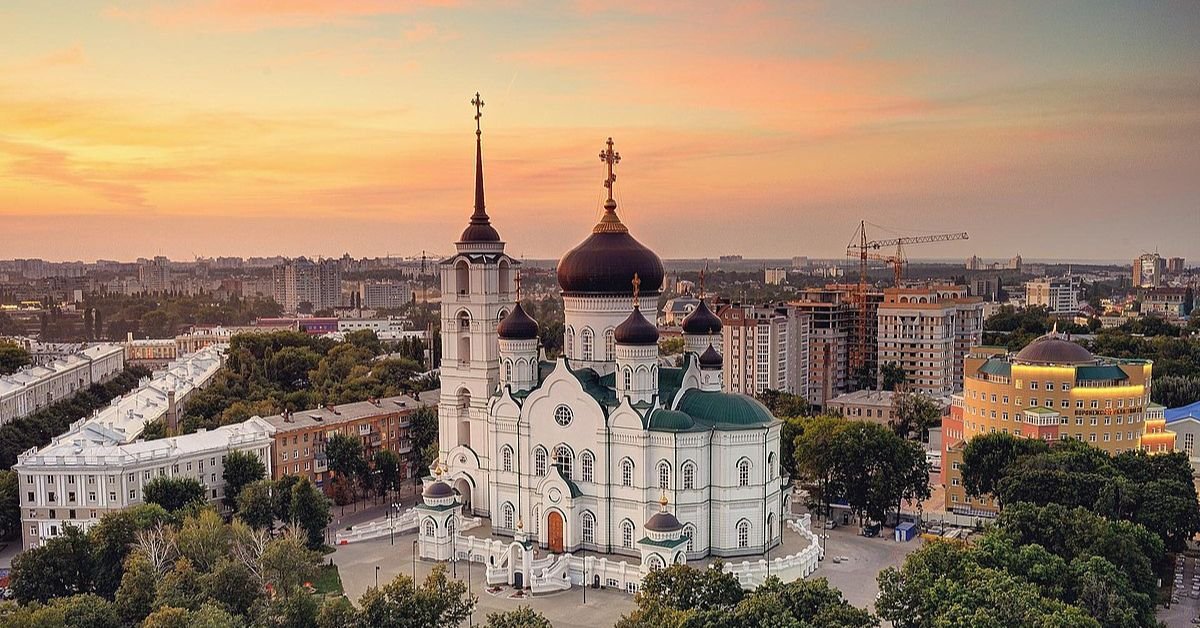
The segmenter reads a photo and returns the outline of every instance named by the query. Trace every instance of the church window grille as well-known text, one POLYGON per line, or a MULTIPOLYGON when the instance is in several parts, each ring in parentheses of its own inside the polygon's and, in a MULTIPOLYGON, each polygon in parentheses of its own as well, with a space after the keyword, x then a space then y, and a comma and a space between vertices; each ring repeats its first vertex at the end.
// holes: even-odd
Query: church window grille
POLYGON ((511 503, 505 503, 502 507, 502 517, 503 527, 506 529, 511 529, 515 526, 513 525, 514 515, 514 510, 511 503))
POLYGON ((684 464, 682 471, 683 475, 683 488, 686 490, 690 490, 695 488, 695 465, 690 462, 684 464))
POLYGON ((750 523, 747 520, 742 520, 737 525, 737 540, 738 548, 749 548, 750 523))
POLYGON ((581 480, 584 482, 594 482, 594 456, 589 452, 584 452, 581 456, 581 480))
POLYGON ((609 329, 604 332, 605 352, 605 361, 611 361, 615 360, 615 338, 613 329, 609 329))
POLYGON ((750 485, 750 463, 746 460, 741 460, 738 464, 738 479, 740 487, 745 487, 750 485))
POLYGON ((622 486, 631 487, 633 479, 633 463, 628 460, 623 460, 621 464, 622 482, 622 486))
POLYGON ((505 360, 504 367, 504 378, 507 383, 512 381, 512 360, 505 360))
POLYGON ((632 386, 632 372, 630 368, 626 367, 624 370, 623 374, 624 390, 630 390, 632 386))
POLYGON ((694 542, 695 529, 691 524, 687 524, 684 528, 683 535, 687 540, 686 551, 691 552, 695 551, 694 542))
POLYGON ((425 536, 431 537, 435 535, 435 524, 431 519, 427 519, 424 524, 424 532, 425 536))
POLYGON ((509 446, 505 445, 501 450, 502 470, 505 472, 511 472, 513 468, 513 451, 509 446))
POLYGON ((634 526, 632 522, 627 520, 622 522, 622 548, 633 549, 634 526))
POLYGON ((571 423, 573 416, 572 410, 567 405, 558 405, 554 412, 554 418, 557 425, 565 427, 571 423))
POLYGON ((534 457, 535 467, 535 476, 544 476, 546 473, 547 453, 545 449, 539 446, 535 451, 534 457))
POLYGON ((593 346, 594 342, 592 329, 588 328, 582 330, 580 335, 581 355, 581 360, 589 361, 593 359, 593 346))
POLYGON ((651 571, 663 568, 664 565, 662 560, 659 556, 655 555, 651 555, 648 559, 647 563, 649 568, 651 571))
POLYGON ((670 479, 670 465, 664 461, 658 465, 658 489, 665 490, 669 489, 670 479))
POLYGON ((776 457, 773 452, 768 455, 768 478, 772 480, 775 476, 775 471, 776 457))
POLYGON ((565 337, 565 355, 569 358, 574 358, 574 336, 575 336, 573 328, 568 327, 564 335, 565 337))
POLYGON ((582 517, 581 521, 582 539, 584 543, 595 543, 595 517, 589 512, 585 512, 582 517))
POLYGON ((555 463, 558 467, 561 474, 567 479, 572 479, 573 457, 573 453, 569 447, 565 445, 560 445, 555 448, 554 455, 555 463))

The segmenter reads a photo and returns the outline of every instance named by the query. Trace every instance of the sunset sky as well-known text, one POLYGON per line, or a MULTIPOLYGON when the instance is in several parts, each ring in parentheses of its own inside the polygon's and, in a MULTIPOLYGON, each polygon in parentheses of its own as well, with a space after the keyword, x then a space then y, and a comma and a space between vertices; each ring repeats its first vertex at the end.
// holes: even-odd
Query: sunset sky
POLYGON ((488 211, 513 255, 555 258, 583 238, 601 211, 603 172, 597 154, 610 134, 622 156, 617 185, 622 217, 637 237, 665 257, 840 255, 860 218, 906 233, 966 230, 972 240, 913 249, 912 256, 1126 259, 1146 250, 1200 259, 1200 2, 764 2, 492 2, 345 0, 16 1, 0 6, 0 258, 125 259, 162 254, 176 259, 220 255, 375 255, 449 251, 471 212, 474 148, 473 93, 482 92, 488 211))

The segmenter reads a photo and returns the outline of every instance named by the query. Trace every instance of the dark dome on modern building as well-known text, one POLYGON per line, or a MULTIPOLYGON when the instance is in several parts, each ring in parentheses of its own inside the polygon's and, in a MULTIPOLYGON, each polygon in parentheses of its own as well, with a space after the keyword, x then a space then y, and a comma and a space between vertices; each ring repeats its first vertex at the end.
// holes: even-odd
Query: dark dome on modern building
POLYGON ((659 337, 657 327, 643 316, 639 307, 635 306, 630 315, 614 330, 614 339, 616 343, 627 345, 650 345, 657 344, 659 337))
POLYGON ((1095 356, 1082 346, 1074 342, 1067 340, 1056 333, 1052 332, 1036 339, 1015 355, 1014 361, 1022 363, 1035 364, 1056 364, 1069 365, 1090 364, 1096 361, 1095 356))
POLYGON ((703 368, 720 368, 723 364, 723 356, 716 350, 714 346, 710 344, 706 350, 699 356, 699 365, 703 368))
POLYGON ((627 295, 633 292, 631 281, 635 274, 640 277, 645 295, 655 296, 660 292, 665 273, 661 260, 655 253, 632 237, 616 215, 615 204, 606 205, 606 213, 591 235, 561 258, 557 268, 558 281, 565 296, 591 295, 627 295))
POLYGON ((435 499, 450 497, 454 496, 454 489, 442 481, 438 480, 430 484, 423 490, 422 495, 424 498, 435 499))
POLYGON ((660 532, 675 532, 683 529, 683 525, 674 515, 664 510, 653 515, 647 520, 644 526, 647 531, 660 532))
POLYGON ((526 340, 538 338, 539 327, 538 323, 526 313, 521 304, 517 303, 514 308, 497 326, 497 334, 501 339, 512 340, 526 340))
POLYGON ((690 334, 706 335, 719 333, 722 329, 722 322, 708 307, 702 298, 698 305, 683 321, 681 326, 683 333, 690 334))

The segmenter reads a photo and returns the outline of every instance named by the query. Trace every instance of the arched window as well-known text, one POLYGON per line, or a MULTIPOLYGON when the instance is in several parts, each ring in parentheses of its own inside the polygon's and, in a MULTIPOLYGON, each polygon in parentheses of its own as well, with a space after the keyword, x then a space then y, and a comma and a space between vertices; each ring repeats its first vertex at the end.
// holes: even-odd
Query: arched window
POLYGON ((647 562, 648 567, 651 571, 663 568, 664 564, 661 558, 657 554, 653 554, 648 557, 647 562))
POLYGON ((615 360, 615 341, 614 330, 610 328, 604 332, 605 352, 605 360, 610 362, 615 360))
POLYGON ((630 390, 632 387, 632 370, 627 366, 624 370, 623 375, 624 390, 630 390))
POLYGON ((684 526, 683 535, 687 540, 686 548, 687 552, 694 552, 694 542, 695 528, 689 523, 684 526))
POLYGON ((566 444, 560 444, 554 448, 554 461, 560 472, 566 479, 571 479, 573 466, 574 456, 572 451, 566 444))
POLYGON ((513 469, 513 449, 507 445, 502 447, 501 453, 502 469, 505 472, 511 472, 513 469))
POLYGON ((512 291, 511 287, 510 272, 510 265, 507 260, 501 260, 498 266, 498 288, 500 293, 508 293, 512 291))
POLYGON ((447 533, 449 537, 453 539, 455 531, 455 519, 452 515, 447 521, 447 533))
POLYGON ((455 284, 455 289, 458 294, 463 295, 470 293, 470 269, 468 263, 464 260, 460 260, 455 266, 456 279, 455 284))
POLYGON ((748 460, 742 459, 737 463, 738 473, 738 481, 740 487, 745 487, 750 485, 750 464, 748 460))
POLYGON ((564 336, 564 353, 569 358, 574 358, 574 344, 575 334, 572 327, 567 327, 564 336))
POLYGON ((737 531, 737 543, 738 548, 749 548, 750 524, 748 520, 742 520, 738 522, 736 529, 737 531))
POLYGON ((665 491, 670 488, 670 465, 665 461, 661 461, 658 466, 658 488, 665 491))
POLYGON ((634 529, 634 525, 630 520, 625 520, 621 523, 622 535, 622 548, 633 549, 634 529))
POLYGON ((469 311, 463 310, 457 314, 458 326, 459 332, 466 332, 470 330, 471 317, 469 311))
POLYGON ((775 513, 769 513, 767 521, 767 541, 768 543, 775 538, 776 534, 775 529, 775 513))
POLYGON ((771 452, 768 457, 768 479, 774 479, 776 476, 776 456, 774 452, 771 452))
POLYGON ((543 447, 539 446, 535 449, 534 456, 535 476, 543 476, 546 474, 547 456, 546 450, 543 447))
POLYGON ((684 463, 682 468, 683 482, 683 489, 690 490, 695 488, 695 466, 696 465, 689 461, 684 463))
POLYGON ((586 451, 581 454, 581 480, 584 482, 594 482, 594 457, 590 452, 586 451))
POLYGON ((633 486, 633 463, 628 459, 624 459, 621 463, 622 486, 629 487, 633 486))
POLYGON ((512 371, 513 365, 511 359, 506 359, 504 362, 504 378, 506 382, 512 382, 512 371))
POLYGON ((428 537, 433 537, 435 534, 435 525, 432 519, 426 519, 424 523, 424 535, 428 537))
POLYGON ((514 526, 514 509, 511 503, 505 502, 502 507, 502 522, 503 528, 511 530, 514 526))
POLYGON ((585 543, 595 543, 595 518, 593 514, 585 511, 582 516, 581 521, 582 541, 585 543))
POLYGON ((580 334, 581 354, 581 359, 588 361, 593 360, 593 352, 594 342, 593 333, 590 328, 584 328, 580 334))

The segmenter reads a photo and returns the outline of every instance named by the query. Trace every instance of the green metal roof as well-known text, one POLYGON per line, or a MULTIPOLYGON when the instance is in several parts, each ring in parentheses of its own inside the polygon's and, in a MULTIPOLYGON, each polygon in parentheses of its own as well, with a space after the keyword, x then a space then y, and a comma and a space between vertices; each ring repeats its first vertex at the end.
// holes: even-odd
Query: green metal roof
POLYGON ((1087 366, 1080 366, 1076 368, 1076 381, 1082 381, 1113 380, 1125 380, 1129 378, 1117 365, 1105 364, 1107 365, 1087 366))
POLYGON ((615 392, 612 387, 605 386, 600 375, 594 370, 590 368, 574 369, 570 367, 569 361, 565 361, 568 370, 580 383, 586 393, 593 397, 606 412, 608 408, 617 404, 615 392))
POLYGON ((657 409, 650 413, 647 428, 656 431, 688 431, 696 428, 696 424, 692 417, 683 412, 663 409, 657 409))
POLYGON ((693 354, 687 352, 680 367, 660 367, 658 381, 658 386, 660 397, 663 403, 669 406, 673 403, 674 397, 682 386, 684 374, 690 362, 693 358, 693 354))
POLYGON ((747 427, 758 427, 772 423, 775 419, 763 404, 746 395, 688 389, 680 399, 677 408, 691 416, 694 420, 710 424, 720 429, 747 427))
POLYGON ((1011 377, 1011 363, 1001 358, 990 358, 979 367, 978 372, 990 375, 994 375, 1006 377, 1011 377))
POLYGON ((687 543, 687 537, 682 536, 676 540, 661 540, 663 541, 654 540, 648 537, 643 537, 639 542, 639 544, 643 544, 673 549, 687 543))
POLYGON ((1025 409, 1024 411, 1028 413, 1032 413, 1040 415, 1050 415, 1059 414, 1058 412, 1052 409, 1044 407, 1039 406, 1025 409))

